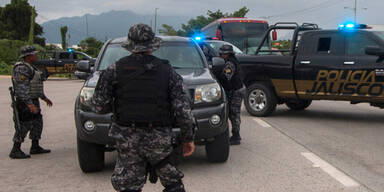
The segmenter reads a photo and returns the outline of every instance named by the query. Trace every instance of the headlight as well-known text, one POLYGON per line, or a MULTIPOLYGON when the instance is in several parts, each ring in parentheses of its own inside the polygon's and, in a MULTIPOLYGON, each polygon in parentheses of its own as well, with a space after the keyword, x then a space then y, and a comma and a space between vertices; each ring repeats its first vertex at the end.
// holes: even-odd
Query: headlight
POLYGON ((95 92, 95 88, 87 87, 83 87, 80 93, 80 102, 85 105, 90 105, 90 101, 93 96, 94 92, 95 92))
POLYGON ((222 94, 220 85, 218 83, 215 83, 211 84, 203 85, 196 87, 195 93, 195 97, 194 102, 196 103, 207 102, 211 102, 216 101, 220 99, 222 94))

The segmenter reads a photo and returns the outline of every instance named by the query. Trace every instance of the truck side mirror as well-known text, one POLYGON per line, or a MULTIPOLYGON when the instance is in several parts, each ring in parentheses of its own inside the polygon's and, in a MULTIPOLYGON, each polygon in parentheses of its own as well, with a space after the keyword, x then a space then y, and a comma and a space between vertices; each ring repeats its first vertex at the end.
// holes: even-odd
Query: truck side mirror
POLYGON ((77 64, 77 70, 81 72, 83 72, 90 73, 91 71, 90 62, 88 61, 79 61, 77 64))
POLYGON ((366 47, 365 49, 365 53, 368 55, 380 56, 384 56, 384 49, 379 47, 366 47))
POLYGON ((90 66, 94 66, 96 62, 96 58, 92 58, 89 60, 90 66))
POLYGON ((273 41, 276 41, 278 37, 277 36, 277 32, 278 31, 274 30, 272 32, 272 37, 273 41))
POLYGON ((223 69, 225 65, 225 60, 219 57, 213 57, 212 60, 212 66, 213 70, 217 71, 223 69))

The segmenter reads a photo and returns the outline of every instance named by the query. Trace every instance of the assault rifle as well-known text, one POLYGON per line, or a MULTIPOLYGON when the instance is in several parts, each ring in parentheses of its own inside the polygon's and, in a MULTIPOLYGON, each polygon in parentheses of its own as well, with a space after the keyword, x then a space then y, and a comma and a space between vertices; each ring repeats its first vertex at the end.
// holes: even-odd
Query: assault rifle
POLYGON ((19 115, 17 108, 15 96, 15 92, 13 88, 14 87, 9 87, 10 94, 12 103, 11 102, 11 106, 13 110, 13 116, 14 126, 16 133, 16 135, 20 135, 21 131, 21 129, 19 115))

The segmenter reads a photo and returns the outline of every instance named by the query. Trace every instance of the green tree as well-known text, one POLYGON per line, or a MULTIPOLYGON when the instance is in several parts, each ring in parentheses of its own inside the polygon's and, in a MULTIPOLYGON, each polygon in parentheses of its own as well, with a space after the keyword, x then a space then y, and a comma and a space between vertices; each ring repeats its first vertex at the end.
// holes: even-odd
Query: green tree
POLYGON ((238 17, 242 18, 246 16, 250 10, 246 7, 244 7, 240 9, 231 14, 230 17, 238 17))
MULTIPOLYGON (((6 39, 15 40, 28 41, 31 24, 32 9, 33 9, 30 5, 27 0, 12 0, 10 4, 5 5, 5 7, 0 7, 0 39, 6 39)), ((33 27, 34 33, 35 38, 39 36, 43 33, 43 28, 39 24, 35 23, 33 27)), ((43 40, 40 36, 39 41, 43 40)), ((40 43, 45 45, 45 38, 44 43, 40 43)))
POLYGON ((175 30, 172 26, 164 24, 162 25, 162 29, 159 30, 160 33, 164 35, 171 36, 182 36, 184 35, 183 31, 179 30, 175 30))
POLYGON ((100 41, 93 37, 90 37, 86 39, 81 41, 79 45, 84 51, 85 49, 85 53, 93 57, 97 57, 98 54, 104 43, 100 41))
POLYGON ((60 28, 62 43, 61 42, 62 46, 62 49, 67 49, 66 35, 68 31, 68 27, 66 26, 64 26, 60 28))

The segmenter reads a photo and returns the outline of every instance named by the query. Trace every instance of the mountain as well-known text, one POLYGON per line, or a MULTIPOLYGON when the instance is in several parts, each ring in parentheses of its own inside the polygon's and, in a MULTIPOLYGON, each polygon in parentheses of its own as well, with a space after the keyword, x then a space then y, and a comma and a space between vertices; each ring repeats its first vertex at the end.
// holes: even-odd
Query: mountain
MULTIPOLYGON (((111 11, 97 15, 87 14, 83 16, 59 18, 60 19, 51 20, 41 24, 44 30, 43 38, 45 37, 47 43, 61 43, 60 26, 68 26, 68 32, 70 36, 69 43, 71 45, 77 44, 83 39, 87 38, 86 21, 88 20, 88 35, 94 37, 104 42, 107 39, 126 36, 130 27, 134 24, 143 23, 150 25, 152 19, 154 25, 154 15, 143 15, 137 14, 131 11, 111 11)), ((182 23, 185 23, 191 18, 186 16, 166 16, 158 15, 157 23, 158 29, 164 24, 171 25, 176 29, 180 29, 182 23)))

